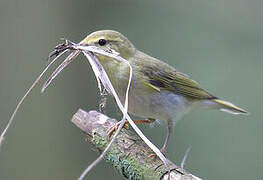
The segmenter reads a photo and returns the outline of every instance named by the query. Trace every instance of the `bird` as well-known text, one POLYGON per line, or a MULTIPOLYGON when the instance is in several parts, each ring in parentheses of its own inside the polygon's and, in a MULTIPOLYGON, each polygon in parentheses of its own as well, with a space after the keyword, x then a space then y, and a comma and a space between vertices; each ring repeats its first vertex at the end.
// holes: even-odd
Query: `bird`
MULTIPOLYGON (((139 50, 131 43, 127 37, 116 31, 112 30, 100 30, 92 33, 85 37, 80 43, 81 45, 90 46, 95 46, 104 50, 109 51, 113 50, 119 53, 119 56, 127 60, 132 68, 133 74, 130 86, 129 97, 128 112, 138 117, 142 118, 142 120, 134 120, 135 123, 140 124, 149 124, 159 120, 164 121, 167 125, 167 134, 162 147, 160 150, 164 154, 166 153, 170 136, 173 131, 175 123, 192 110, 204 108, 209 109, 216 109, 233 114, 248 114, 248 112, 227 101, 222 100, 211 94, 200 86, 197 82, 193 80, 187 75, 177 70, 173 67, 164 62, 145 53, 139 50)), ((105 70, 114 88, 122 103, 124 103, 129 76, 129 67, 126 63, 117 61, 113 58, 95 52, 94 54, 105 70)))

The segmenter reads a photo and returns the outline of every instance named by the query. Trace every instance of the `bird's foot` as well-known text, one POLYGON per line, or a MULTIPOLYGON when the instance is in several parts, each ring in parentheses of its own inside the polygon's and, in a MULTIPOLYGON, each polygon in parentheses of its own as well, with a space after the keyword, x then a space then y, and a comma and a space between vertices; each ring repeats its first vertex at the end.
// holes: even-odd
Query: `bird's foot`
MULTIPOLYGON (((108 141, 116 130, 117 131, 121 123, 121 121, 118 122, 112 126, 109 130, 107 136, 108 141)), ((123 127, 123 128, 128 129, 129 127, 128 123, 129 125, 129 123, 126 119, 123 127)))
MULTIPOLYGON (((156 153, 152 152, 151 154, 146 157, 149 159, 153 159, 151 158, 156 159, 158 157, 156 153)), ((165 148, 161 148, 160 150, 162 154, 166 157, 166 149, 165 148)))
MULTIPOLYGON (((110 139, 112 135, 119 127, 121 123, 121 121, 115 124, 115 125, 110 128, 108 133, 107 138, 110 139)), ((146 119, 144 120, 134 120, 132 121, 136 124, 149 124, 155 121, 154 119, 146 119)), ((125 119, 125 123, 123 127, 126 129, 128 129, 129 122, 126 120, 125 119)))

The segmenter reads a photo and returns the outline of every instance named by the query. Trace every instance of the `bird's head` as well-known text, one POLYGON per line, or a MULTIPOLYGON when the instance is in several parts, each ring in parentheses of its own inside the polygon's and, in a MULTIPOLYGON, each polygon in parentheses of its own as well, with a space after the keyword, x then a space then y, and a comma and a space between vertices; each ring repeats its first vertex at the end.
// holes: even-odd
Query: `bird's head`
MULTIPOLYGON (((104 50, 114 50, 119 53, 120 53, 120 56, 126 59, 127 59, 132 56, 133 56, 136 50, 132 43, 123 35, 120 33, 116 31, 110 30, 100 30, 102 31, 97 31, 90 34, 83 40, 81 42, 82 45, 87 45, 96 46, 104 50)), ((95 55, 100 59, 103 57, 99 57, 103 55, 95 55)))

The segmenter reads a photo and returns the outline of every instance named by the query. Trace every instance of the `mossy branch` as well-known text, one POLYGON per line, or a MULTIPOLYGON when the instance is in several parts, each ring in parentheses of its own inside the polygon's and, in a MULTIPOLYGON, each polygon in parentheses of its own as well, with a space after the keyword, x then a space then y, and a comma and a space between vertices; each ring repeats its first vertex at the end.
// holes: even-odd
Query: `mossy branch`
MULTIPOLYGON (((153 153, 149 147, 131 130, 122 129, 116 140, 111 147, 109 151, 104 158, 108 163, 109 161, 116 170, 127 179, 138 180, 153 180, 168 179, 168 174, 167 170, 160 159, 148 158, 149 155, 153 153)), ((110 141, 107 138, 107 132, 117 121, 106 116, 96 111, 92 111, 86 112, 83 110, 79 109, 77 113, 73 116, 72 121, 75 125, 81 129, 87 136, 87 140, 96 147, 99 151, 103 151, 110 141)), ((183 169, 170 162, 171 172, 170 174, 171 180, 202 180, 199 178, 194 176, 187 172, 183 169)))

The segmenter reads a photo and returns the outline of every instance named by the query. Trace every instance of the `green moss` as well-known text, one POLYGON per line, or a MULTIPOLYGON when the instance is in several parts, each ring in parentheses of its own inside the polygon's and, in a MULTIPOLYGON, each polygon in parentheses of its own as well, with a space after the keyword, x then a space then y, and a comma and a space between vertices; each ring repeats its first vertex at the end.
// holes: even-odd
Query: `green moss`
POLYGON ((138 160, 134 155, 125 156, 121 156, 121 154, 117 154, 111 153, 106 156, 106 161, 111 163, 117 170, 118 172, 128 179, 137 180, 141 180, 146 178, 147 176, 147 179, 157 179, 159 178, 155 176, 158 175, 151 170, 151 169, 146 166, 141 165, 138 160))
MULTIPOLYGON (((111 163, 119 173, 128 179, 134 180, 151 179, 159 179, 157 174, 151 169, 144 165, 140 164, 138 158, 136 158, 136 156, 130 154, 128 155, 125 153, 120 152, 117 147, 113 144, 108 153, 106 154, 105 159, 106 161, 111 163)), ((92 141, 96 146, 99 150, 104 150, 108 144, 108 143, 107 139, 96 134, 93 134, 93 138, 92 141)))
POLYGON ((108 143, 107 139, 100 136, 95 132, 94 131, 93 136, 92 142, 99 150, 103 150, 107 147, 108 143))

